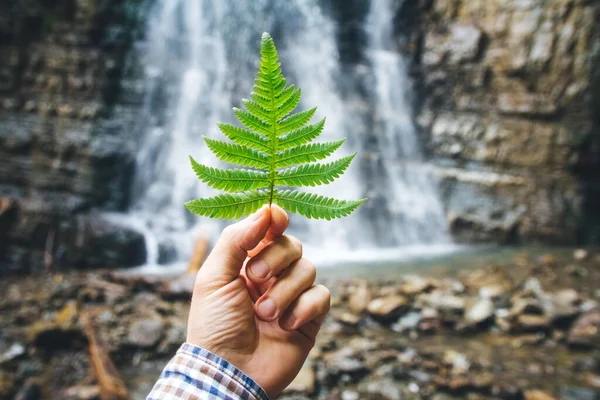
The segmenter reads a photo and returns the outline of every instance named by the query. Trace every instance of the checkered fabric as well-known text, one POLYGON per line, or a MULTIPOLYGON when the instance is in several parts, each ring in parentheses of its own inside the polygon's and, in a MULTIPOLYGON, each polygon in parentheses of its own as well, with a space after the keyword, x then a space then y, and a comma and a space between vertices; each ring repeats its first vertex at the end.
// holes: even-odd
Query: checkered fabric
POLYGON ((206 350, 191 344, 184 343, 173 358, 165 368, 146 400, 214 400, 218 399, 227 400, 269 400, 268 396, 260 386, 244 373, 228 362, 216 355, 206 350))

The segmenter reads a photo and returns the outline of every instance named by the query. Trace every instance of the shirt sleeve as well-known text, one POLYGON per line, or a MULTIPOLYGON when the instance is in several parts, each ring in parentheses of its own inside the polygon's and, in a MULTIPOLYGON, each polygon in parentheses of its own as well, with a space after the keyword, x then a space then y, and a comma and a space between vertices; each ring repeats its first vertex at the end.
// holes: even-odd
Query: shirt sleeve
POLYGON ((146 400, 214 400, 218 399, 229 400, 270 400, 265 391, 247 375, 233 365, 216 355, 204 349, 188 343, 184 343, 165 368, 146 400))

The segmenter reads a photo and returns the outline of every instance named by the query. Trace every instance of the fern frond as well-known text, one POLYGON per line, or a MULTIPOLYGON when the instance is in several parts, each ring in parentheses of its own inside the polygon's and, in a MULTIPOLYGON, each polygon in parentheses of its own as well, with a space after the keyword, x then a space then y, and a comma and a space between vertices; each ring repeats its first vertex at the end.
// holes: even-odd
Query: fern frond
POLYGON ((235 143, 242 146, 249 147, 253 149, 267 153, 271 152, 270 142, 263 136, 247 130, 228 124, 219 123, 218 126, 221 132, 228 138, 235 143))
POLYGON ((275 107, 280 107, 290 99, 296 92, 295 86, 291 85, 276 96, 275 95, 274 103, 275 107))
POLYGON ((263 121, 268 121, 272 118, 270 112, 257 102, 253 100, 243 99, 242 102, 244 106, 248 111, 251 114, 263 121))
POLYGON ((275 167, 280 168, 321 160, 328 157, 344 143, 346 139, 332 142, 314 143, 300 146, 285 150, 277 153, 276 158, 275 167))
POLYGON ((311 120, 314 115, 316 111, 316 107, 309 110, 304 111, 293 114, 287 117, 280 122, 278 126, 278 134, 281 135, 289 132, 296 129, 300 128, 305 125, 311 120))
POLYGON ((276 47, 271 37, 265 33, 262 38, 260 64, 250 98, 241 100, 245 110, 234 108, 235 115, 244 128, 228 124, 218 124, 219 129, 232 143, 205 138, 208 148, 222 161, 254 169, 218 169, 199 164, 190 156, 190 161, 193 169, 199 179, 213 188, 231 192, 213 197, 193 200, 184 205, 196 215, 228 219, 237 218, 254 212, 264 204, 276 203, 290 211, 311 218, 331 219, 346 216, 353 212, 365 199, 357 201, 339 200, 293 190, 277 190, 276 186, 289 187, 312 186, 330 183, 345 172, 355 155, 348 156, 328 163, 317 163, 331 155, 344 143, 345 139, 331 142, 310 143, 322 133, 326 119, 310 124, 317 108, 293 113, 300 103, 302 91, 292 84, 287 87, 287 81, 282 72, 276 47))
POLYGON ((299 105, 301 96, 301 89, 296 89, 288 99, 280 105, 278 106, 277 111, 275 115, 275 120, 279 121, 281 119, 289 114, 299 105))
POLYGON ((208 167, 198 163, 190 156, 190 161, 193 169, 199 179, 214 188, 230 192, 244 191, 269 187, 270 183, 269 179, 269 173, 266 172, 242 169, 234 169, 224 170, 208 167))
POLYGON ((339 200, 309 193, 287 190, 283 191, 274 191, 273 199, 277 204, 291 212, 300 214, 308 218, 332 220, 331 219, 344 217, 350 214, 363 203, 367 200, 366 198, 357 201, 339 200))
POLYGON ((223 161, 246 167, 251 167, 264 169, 268 169, 270 166, 270 160, 269 156, 261 152, 242 146, 219 141, 205 137, 204 139, 210 149, 217 157, 223 161))
POLYGON ((330 183, 343 174, 350 164, 355 155, 354 154, 326 164, 317 164, 319 163, 301 165, 289 168, 279 171, 278 175, 275 181, 276 185, 285 186, 315 186, 330 183))
POLYGON ((324 127, 325 122, 325 118, 317 123, 312 125, 308 125, 298 129, 292 131, 278 138, 278 145, 277 145, 279 149, 285 149, 293 147, 307 143, 313 140, 318 137, 321 133, 324 127))
POLYGON ((247 128, 255 131, 266 136, 269 136, 272 130, 271 128, 271 124, 246 111, 240 109, 234 108, 234 113, 239 121, 247 128))
POLYGON ((185 207, 194 214, 213 218, 228 219, 238 219, 244 216, 247 216, 255 212, 262 206, 269 203, 270 195, 269 191, 262 190, 256 191, 246 191, 237 193, 223 194, 208 198, 201 198, 186 202, 185 207))

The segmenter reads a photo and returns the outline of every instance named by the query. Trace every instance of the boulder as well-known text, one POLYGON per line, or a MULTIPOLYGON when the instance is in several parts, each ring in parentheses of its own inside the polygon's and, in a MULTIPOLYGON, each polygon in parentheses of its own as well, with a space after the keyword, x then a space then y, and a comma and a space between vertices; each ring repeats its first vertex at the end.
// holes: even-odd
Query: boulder
POLYGON ((600 348, 600 311, 595 310, 586 313, 580 316, 574 323, 567 336, 567 341, 570 345, 579 346, 600 348))
POLYGON ((290 384, 284 391, 284 393, 303 393, 308 395, 312 395, 315 391, 316 383, 316 377, 311 361, 306 361, 298 374, 290 384))
POLYGON ((482 298, 477 300, 468 306, 465 312, 465 320, 467 324, 476 325, 487 321, 493 317, 495 312, 495 307, 492 301, 486 298, 482 298))
POLYGON ((163 336, 164 328, 162 321, 158 319, 141 319, 133 322, 129 329, 127 341, 130 345, 143 348, 151 348, 158 344, 163 336))
POLYGON ((375 299, 370 302, 367 307, 368 314, 376 319, 384 321, 391 321, 397 319, 406 309, 408 305, 408 301, 406 297, 398 295, 391 295, 389 296, 375 299))
POLYGON ((142 265, 146 260, 146 247, 144 235, 130 224, 125 218, 116 214, 90 214, 77 217, 75 226, 71 232, 71 238, 65 254, 69 264, 75 265, 81 268, 122 268, 142 265))
POLYGON ((359 281, 356 285, 349 288, 350 291, 348 304, 351 311, 355 313, 359 314, 366 310, 368 305, 371 300, 371 294, 369 286, 366 281, 359 281))

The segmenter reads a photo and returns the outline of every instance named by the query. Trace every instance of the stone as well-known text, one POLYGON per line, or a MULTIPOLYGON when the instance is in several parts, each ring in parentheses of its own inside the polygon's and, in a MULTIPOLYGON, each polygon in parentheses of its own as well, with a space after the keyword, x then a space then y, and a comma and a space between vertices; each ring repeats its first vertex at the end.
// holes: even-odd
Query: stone
POLYGON ((544 96, 522 93, 502 93, 498 99, 498 108, 501 113, 521 115, 540 116, 552 116, 556 114, 558 110, 557 106, 548 96, 544 96))
POLYGON ((584 249, 576 249, 573 253, 573 259, 576 261, 581 262, 587 259, 589 255, 588 251, 584 249))
POLYGON ((0 355, 0 365, 18 358, 24 355, 25 353, 25 348, 22 344, 18 343, 13 343, 10 348, 0 355))
POLYGON ((559 388, 560 400, 600 400, 600 391, 593 389, 583 387, 573 386, 562 386, 559 388))
POLYGON ((453 294, 447 293, 442 290, 435 290, 430 293, 421 295, 418 298, 418 305, 422 304, 434 309, 442 313, 454 313, 461 314, 464 310, 466 302, 464 298, 457 296, 453 294))
POLYGON ((393 320, 399 317, 406 308, 408 304, 406 297, 398 295, 393 295, 375 299, 368 303, 367 309, 368 313, 373 317, 380 320, 389 321, 393 320))
POLYGON ((69 388, 63 392, 66 399, 81 400, 93 400, 99 398, 100 394, 100 390, 99 386, 95 385, 78 385, 69 388))
POLYGON ((399 291, 403 294, 407 296, 413 296, 417 294, 421 293, 430 289, 434 286, 433 282, 429 279, 424 278, 419 276, 405 276, 403 279, 403 283, 401 283, 399 287, 399 291))
POLYGON ((291 392, 304 393, 312 395, 315 391, 316 379, 315 373, 312 364, 308 361, 304 363, 304 364, 299 373, 285 390, 285 393, 291 392))
POLYGON ((495 307, 492 301, 486 298, 483 298, 476 301, 466 309, 465 314, 465 321, 470 324, 479 324, 484 322, 490 319, 494 316, 495 311, 495 307))
POLYGON ((360 322, 360 316, 347 312, 342 312, 342 313, 336 316, 336 320, 348 326, 352 327, 356 327, 360 322))
POLYGON ((580 316, 574 323, 567 336, 567 341, 570 345, 600 348, 600 311, 590 311, 580 316))
POLYGON ((363 391, 372 395, 376 395, 376 398, 390 400, 399 400, 403 399, 402 393, 396 382, 390 379, 383 379, 385 380, 373 381, 369 381, 362 384, 359 388, 363 391))
POLYGON ((351 289, 353 289, 350 293, 348 302, 350 310, 355 313, 359 314, 366 310, 368 305, 371 300, 371 295, 367 281, 360 281, 351 289))
POLYGON ((517 317, 517 321, 520 327, 526 331, 537 330, 543 330, 549 328, 550 324, 550 320, 544 316, 540 315, 528 314, 522 314, 517 317))
POLYGON ((583 378, 583 382, 588 386, 595 389, 600 389, 600 375, 596 374, 588 373, 586 374, 585 374, 583 378))
POLYGON ((400 318, 392 327, 393 331, 402 332, 418 329, 419 325, 424 318, 421 312, 412 311, 407 313, 400 318))
POLYGON ((443 362, 451 367, 454 374, 461 374, 466 373, 469 369, 471 365, 470 361, 465 354, 452 350, 446 350, 443 355, 443 362))
POLYGON ((127 341, 130 345, 143 348, 150 348, 156 346, 163 336, 164 328, 162 321, 155 319, 141 319, 133 322, 129 330, 127 341))
POLYGON ((473 25, 459 23, 451 26, 449 40, 447 44, 447 49, 449 53, 449 63, 461 63, 475 60, 480 50, 483 37, 483 34, 480 29, 473 25))
POLYGON ((524 393, 525 400, 559 400, 544 391, 539 390, 529 390, 524 393))
POLYGON ((92 214, 78 217, 77 227, 72 233, 70 243, 67 248, 65 256, 69 262, 78 265, 82 268, 105 268, 130 267, 142 265, 146 259, 146 247, 144 235, 140 232, 123 221, 124 216, 100 214, 92 214))

